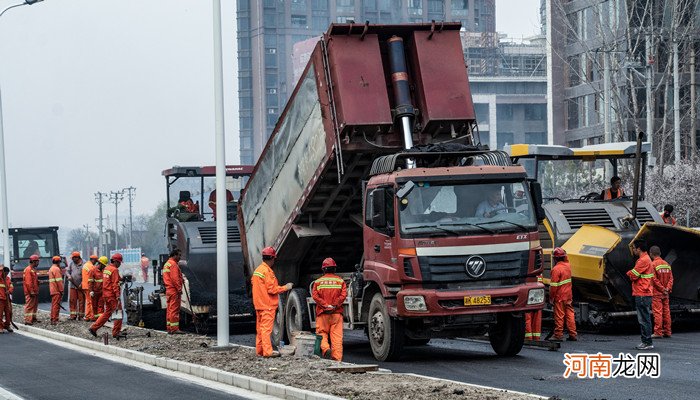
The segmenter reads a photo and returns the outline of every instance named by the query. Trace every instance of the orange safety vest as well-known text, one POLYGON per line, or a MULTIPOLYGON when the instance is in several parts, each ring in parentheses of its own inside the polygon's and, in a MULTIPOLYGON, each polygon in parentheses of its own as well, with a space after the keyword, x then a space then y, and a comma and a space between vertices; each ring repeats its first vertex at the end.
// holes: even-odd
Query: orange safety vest
POLYGON ((90 288, 89 284, 90 274, 91 270, 95 268, 95 267, 90 260, 83 264, 82 271, 82 288, 83 290, 87 290, 90 288))
POLYGON ((120 279, 118 268, 111 264, 109 264, 103 271, 104 276, 103 281, 103 293, 105 298, 119 298, 120 294, 120 289, 119 285, 120 279))
POLYGON ((166 294, 177 294, 182 292, 183 282, 182 274, 177 261, 171 258, 164 264, 162 272, 163 282, 165 286, 166 290, 166 294))
POLYGON ((610 188, 604 191, 604 196, 603 200, 611 200, 623 197, 624 195, 624 191, 621 187, 616 193, 616 197, 612 197, 612 192, 610 188))
POLYGON ((550 297, 552 301, 568 301, 572 300, 572 289, 571 268, 568 261, 559 261, 552 269, 550 283, 550 297))
POLYGON ((313 299, 316 301, 316 316, 320 315, 324 313, 335 314, 343 314, 343 309, 342 305, 347 296, 347 290, 346 285, 343 279, 335 274, 327 273, 316 280, 313 285, 312 294, 313 299), (330 305, 335 307, 335 309, 329 312, 325 307, 330 305))
POLYGON ((254 306, 256 310, 270 310, 277 309, 279 302, 278 294, 286 291, 286 286, 279 286, 278 281, 273 271, 267 263, 263 261, 254 272, 251 278, 253 300, 254 306))
POLYGON ((30 264, 24 269, 23 274, 23 289, 25 294, 38 294, 39 289, 38 278, 36 271, 30 264))
POLYGON ((652 285, 652 280, 654 277, 654 269, 650 258, 646 252, 642 252, 637 260, 633 269, 627 272, 628 277, 632 280, 632 296, 653 296, 652 285))
POLYGON ((64 290, 63 276, 60 267, 56 264, 54 264, 50 267, 48 275, 49 279, 50 294, 53 295, 58 294, 62 294, 64 290))
POLYGON ((12 294, 13 292, 13 286, 11 280, 9 276, 6 276, 4 280, 0 279, 0 300, 8 300, 7 293, 12 294))

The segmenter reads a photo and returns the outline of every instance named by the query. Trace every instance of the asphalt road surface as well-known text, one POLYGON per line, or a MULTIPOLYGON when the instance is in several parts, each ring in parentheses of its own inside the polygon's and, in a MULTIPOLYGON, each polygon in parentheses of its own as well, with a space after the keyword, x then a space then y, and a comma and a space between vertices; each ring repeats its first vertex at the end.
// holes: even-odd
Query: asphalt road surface
MULTIPOLYGON (((566 379, 562 376, 566 368, 563 363, 564 353, 594 353, 613 354, 616 359, 620 352, 634 354, 638 352, 632 348, 640 342, 639 335, 616 335, 580 334, 579 342, 564 342, 561 349, 555 352, 537 348, 524 348, 519 355, 513 358, 499 358, 493 352, 489 344, 475 341, 434 339, 426 346, 408 347, 402 359, 396 362, 379 363, 381 367, 397 372, 414 373, 462 382, 490 386, 567 399, 697 399, 700 392, 700 379, 698 379, 697 364, 700 357, 700 332, 675 333, 672 339, 656 339, 654 352, 659 352, 661 359, 661 373, 658 379, 644 377, 640 379, 619 378, 603 379, 580 379, 572 377, 566 379)), ((344 341, 344 361, 359 363, 377 363, 373 357, 367 340, 362 331, 346 331, 344 341)), ((246 333, 231 336, 231 342, 254 346, 254 335, 246 333)))
MULTIPOLYGON (((43 341, 16 334, 0 334, 0 348, 2 348, 2 363, 0 363, 0 387, 24 399, 112 399, 116 400, 129 399, 142 399, 146 400, 161 399, 195 398, 204 399, 242 399, 246 398, 222 392, 146 370, 114 362, 98 357, 60 347, 43 341)), ((251 398, 255 398, 255 394, 251 393, 251 398)))

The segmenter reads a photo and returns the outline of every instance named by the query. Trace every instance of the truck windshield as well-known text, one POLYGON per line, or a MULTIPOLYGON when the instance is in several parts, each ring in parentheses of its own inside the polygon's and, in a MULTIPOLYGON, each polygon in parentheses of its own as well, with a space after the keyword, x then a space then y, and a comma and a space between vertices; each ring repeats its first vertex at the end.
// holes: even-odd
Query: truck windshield
POLYGON ((19 233, 17 239, 17 243, 19 252, 18 257, 20 259, 27 259, 33 255, 37 255, 43 258, 50 257, 58 254, 56 250, 56 244, 54 240, 54 233, 19 233))
POLYGON ((510 182, 463 184, 424 182, 413 182, 415 185, 405 197, 398 199, 401 234, 405 237, 488 234, 521 231, 530 231, 536 229, 536 222, 533 208, 525 181, 510 182))

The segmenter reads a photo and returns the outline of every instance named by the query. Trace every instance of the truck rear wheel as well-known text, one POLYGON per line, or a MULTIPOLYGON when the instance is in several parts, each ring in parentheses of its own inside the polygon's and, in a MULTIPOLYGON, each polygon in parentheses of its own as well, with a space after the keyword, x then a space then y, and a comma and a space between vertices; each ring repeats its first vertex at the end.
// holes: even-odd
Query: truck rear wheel
POLYGON ((310 321, 307 304, 308 291, 302 288, 294 288, 289 293, 286 303, 285 315, 286 331, 288 336, 293 334, 293 332, 307 331, 311 331, 310 321))
POLYGON ((271 340, 274 347, 278 346, 281 340, 287 339, 285 332, 285 307, 286 303, 284 294, 279 296, 279 303, 274 322, 271 336, 271 340))
POLYGON ((385 301, 381 293, 376 293, 372 299, 369 309, 368 320, 368 326, 369 338, 372 351, 375 358, 380 361, 392 361, 397 359, 400 355, 404 341, 404 329, 403 322, 395 318, 390 317, 388 313, 385 301))
POLYGON ((492 326, 489 330, 489 340, 494 351, 500 356, 504 356, 508 357, 517 355, 521 350, 524 344, 525 324, 524 319, 522 315, 514 315, 510 313, 499 313, 497 316, 497 324, 492 326))

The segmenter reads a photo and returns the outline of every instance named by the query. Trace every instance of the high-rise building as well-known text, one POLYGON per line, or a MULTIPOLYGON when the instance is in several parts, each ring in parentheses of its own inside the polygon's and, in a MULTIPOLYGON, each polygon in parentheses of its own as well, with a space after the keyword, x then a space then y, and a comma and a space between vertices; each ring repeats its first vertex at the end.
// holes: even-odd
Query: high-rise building
POLYGON ((259 155, 295 85, 293 49, 295 44, 320 35, 326 30, 331 22, 345 23, 351 21, 359 23, 396 23, 442 21, 459 21, 470 35, 474 47, 465 49, 471 75, 494 73, 496 49, 487 45, 495 42, 495 0, 262 0, 237 0, 240 143, 241 164, 253 164, 259 155))

